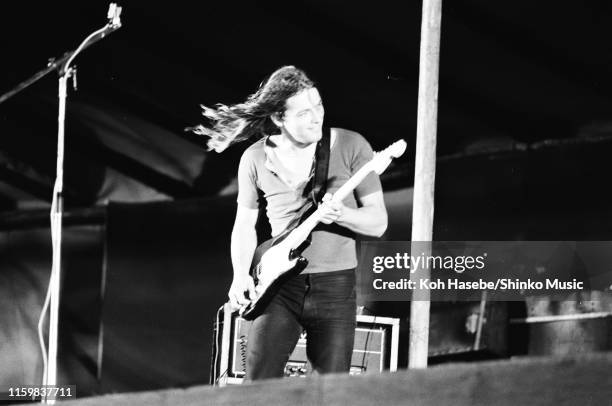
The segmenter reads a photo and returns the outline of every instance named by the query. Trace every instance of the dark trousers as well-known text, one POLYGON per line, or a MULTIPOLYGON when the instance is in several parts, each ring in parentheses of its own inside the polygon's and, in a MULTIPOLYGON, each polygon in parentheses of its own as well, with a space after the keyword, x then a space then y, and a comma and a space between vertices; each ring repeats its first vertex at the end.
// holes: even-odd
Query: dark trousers
POLYGON ((351 269, 326 273, 300 275, 286 282, 262 314, 253 321, 248 338, 247 349, 246 380, 254 380, 283 377, 285 365, 296 344, 303 328, 307 335, 307 356, 313 368, 317 373, 348 372, 350 368, 356 322, 355 281, 355 270, 351 269))

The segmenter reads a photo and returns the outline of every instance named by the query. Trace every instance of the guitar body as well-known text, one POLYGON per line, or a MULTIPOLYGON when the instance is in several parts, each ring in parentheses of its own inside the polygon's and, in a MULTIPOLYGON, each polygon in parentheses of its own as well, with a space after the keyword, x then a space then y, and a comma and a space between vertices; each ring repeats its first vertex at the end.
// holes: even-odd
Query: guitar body
POLYGON ((309 240, 306 240, 302 247, 287 252, 287 258, 296 262, 290 269, 279 271, 277 275, 272 282, 268 283, 263 287, 264 282, 260 281, 262 260, 264 255, 268 250, 281 242, 283 240, 274 239, 270 239, 258 246, 254 254, 250 273, 254 280, 256 287, 256 291, 259 290, 257 299, 252 301, 245 307, 241 311, 241 316, 247 320, 253 320, 260 315, 286 281, 301 273, 308 266, 308 260, 300 255, 309 244, 309 240))

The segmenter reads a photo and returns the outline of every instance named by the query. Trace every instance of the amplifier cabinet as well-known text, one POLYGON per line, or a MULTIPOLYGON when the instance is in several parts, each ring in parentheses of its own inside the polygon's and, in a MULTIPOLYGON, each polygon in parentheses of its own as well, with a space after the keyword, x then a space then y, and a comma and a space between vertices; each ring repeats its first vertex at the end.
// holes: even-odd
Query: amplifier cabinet
MULTIPOLYGON (((397 367, 399 336, 399 319, 366 315, 357 315, 357 322, 350 374, 365 374, 379 372, 386 370, 395 371, 397 367)), ((223 308, 222 313, 218 319, 215 327, 211 383, 223 386, 230 384, 240 384, 244 378, 246 366, 246 348, 248 341, 248 334, 251 323, 230 312, 227 303, 223 308)), ((306 333, 302 333, 294 350, 290 356, 285 369, 285 376, 294 377, 304 377, 313 372, 306 355, 307 338, 306 333)))

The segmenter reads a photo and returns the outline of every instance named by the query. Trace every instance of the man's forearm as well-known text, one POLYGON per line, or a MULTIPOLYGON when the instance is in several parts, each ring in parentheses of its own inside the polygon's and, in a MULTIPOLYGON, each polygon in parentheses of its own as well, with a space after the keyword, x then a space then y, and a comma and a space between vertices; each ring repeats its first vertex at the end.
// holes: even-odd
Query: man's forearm
POLYGON ((385 231, 387 227, 387 214, 385 210, 375 206, 366 206, 355 209, 347 207, 343 208, 341 217, 335 222, 357 233, 370 236, 380 237, 385 231))
POLYGON ((231 241, 231 254, 232 264, 234 272, 234 276, 244 276, 248 275, 254 252, 257 246, 257 236, 255 230, 243 230, 239 232, 235 231, 232 232, 231 241))

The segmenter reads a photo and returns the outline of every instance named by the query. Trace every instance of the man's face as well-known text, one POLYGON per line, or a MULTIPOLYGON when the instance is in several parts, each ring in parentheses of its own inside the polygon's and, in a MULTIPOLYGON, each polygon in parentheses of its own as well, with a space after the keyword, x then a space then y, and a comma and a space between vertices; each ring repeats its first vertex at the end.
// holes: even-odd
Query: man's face
POLYGON ((314 142, 318 142, 322 136, 322 129, 324 114, 324 110, 321 98, 316 88, 308 88, 287 99, 286 104, 286 110, 281 119, 282 128, 292 139, 301 144, 310 144, 314 142))

